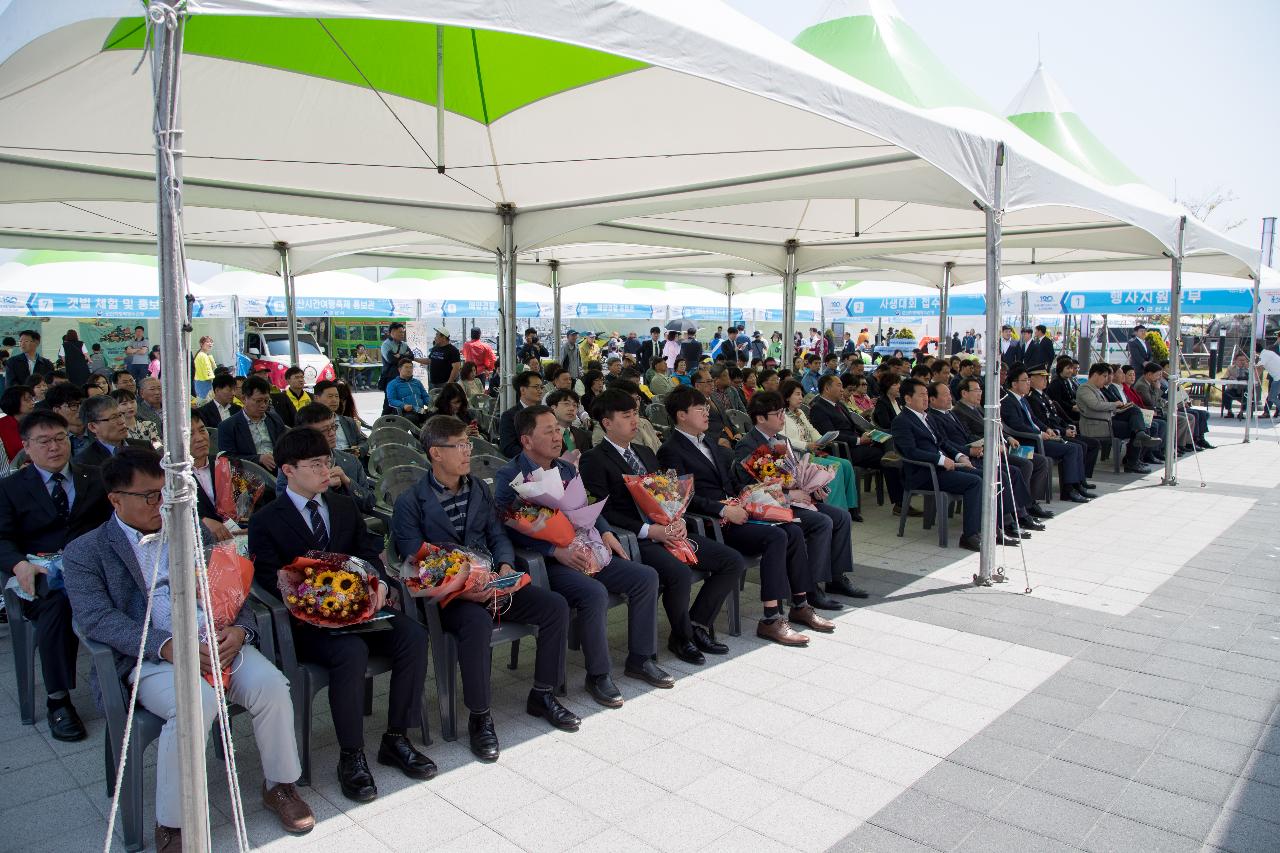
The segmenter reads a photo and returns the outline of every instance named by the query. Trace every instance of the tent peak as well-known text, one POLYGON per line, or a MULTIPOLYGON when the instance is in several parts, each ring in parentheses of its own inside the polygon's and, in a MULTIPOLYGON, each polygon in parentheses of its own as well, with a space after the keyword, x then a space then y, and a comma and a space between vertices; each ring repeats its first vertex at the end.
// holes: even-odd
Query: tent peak
POLYGON ((1075 113, 1074 108, 1065 94, 1045 68, 1043 60, 1038 58, 1035 70, 1023 88, 1016 94, 1003 114, 1010 116, 1039 112, 1050 113, 1075 113))
POLYGON ((870 17, 882 20, 893 18, 905 20, 892 0, 828 0, 814 20, 814 24, 851 17, 870 17))

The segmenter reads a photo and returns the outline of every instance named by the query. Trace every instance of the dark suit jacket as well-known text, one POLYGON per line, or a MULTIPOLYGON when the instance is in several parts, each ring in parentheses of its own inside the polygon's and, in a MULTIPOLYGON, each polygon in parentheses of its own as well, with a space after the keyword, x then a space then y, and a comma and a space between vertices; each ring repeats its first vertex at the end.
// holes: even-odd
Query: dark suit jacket
POLYGON ((654 360, 661 356, 662 350, 665 342, 663 340, 653 341, 650 337, 642 343, 637 360, 637 364, 642 373, 647 370, 654 360))
MULTIPOLYGON (((247 459, 256 463, 259 455, 256 449, 246 416, 242 410, 226 420, 218 429, 218 450, 232 458, 247 459)), ((269 409, 265 416, 268 433, 274 445, 287 428, 276 413, 269 409)))
MULTIPOLYGON (((296 558, 318 547, 308 519, 304 519, 287 494, 282 493, 275 500, 259 509, 250 518, 248 534, 248 551, 254 555, 255 580, 270 592, 278 596, 277 571, 296 558)), ((325 493, 324 498, 330 515, 328 551, 358 557, 366 561, 382 576, 386 577, 381 558, 382 543, 379 538, 368 533, 362 516, 351 499, 341 495, 325 493)))
POLYGON ((852 447, 858 443, 861 434, 847 409, 842 404, 834 404, 819 395, 810 404, 809 419, 812 425, 823 434, 834 430, 840 433, 836 440, 847 443, 852 447))
MULTIPOLYGON (((1026 351, 1024 346, 1020 339, 1013 341, 1007 350, 1001 354, 1001 361, 1007 365, 1012 365, 1020 362, 1024 362, 1026 357, 1026 351)), ((1001 346, 1004 344, 1000 343, 996 346, 1001 346)))
MULTIPOLYGON (((734 464, 731 469, 731 473, 736 489, 740 490, 755 482, 753 477, 739 464, 748 457, 760 447, 771 443, 758 428, 753 428, 744 435, 735 445, 733 453, 734 464)), ((790 442, 780 432, 774 439, 772 443, 784 445, 790 450, 790 442)))
POLYGON ((492 556, 495 569, 503 563, 514 566, 514 548, 501 521, 491 491, 480 478, 469 474, 470 492, 464 534, 460 539, 442 506, 426 474, 411 488, 400 495, 393 509, 391 532, 396 551, 403 560, 414 556, 425 541, 441 546, 451 544, 473 548, 482 548, 492 556))
MULTIPOLYGON (((518 476, 524 477, 532 473, 537 466, 522 452, 495 473, 495 503, 500 514, 507 513, 520 499, 510 483, 518 476)), ((515 545, 532 550, 548 557, 556 548, 550 543, 530 538, 512 529, 509 537, 515 545)), ((553 463, 563 482, 568 483, 578 476, 577 468, 567 462, 557 459, 553 463)), ((596 518, 595 528, 601 535, 612 530, 603 513, 596 518)))
POLYGON ((221 520, 222 516, 216 509, 216 478, 212 477, 214 460, 211 456, 208 461, 210 467, 211 481, 214 485, 214 494, 206 493, 198 478, 196 479, 197 513, 199 519, 212 518, 221 520))
POLYGON ((1026 346, 1024 361, 1025 366, 1029 369, 1033 367, 1042 367, 1051 369, 1055 356, 1055 352, 1052 339, 1046 335, 1038 341, 1033 338, 1026 346))
POLYGON ((1048 425, 1043 422, 1030 419, 1014 394, 1008 394, 1001 401, 1001 419, 1003 424, 1013 431, 1020 433, 1032 433, 1039 434, 1047 429, 1048 425))
POLYGON ((518 401, 516 405, 506 410, 501 414, 499 422, 499 448, 508 459, 514 458, 522 452, 522 448, 515 430, 514 418, 523 407, 518 401))
POLYGON ((1047 394, 1033 389, 1028 395, 1027 399, 1034 416, 1043 423, 1047 424, 1053 429, 1061 433, 1065 431, 1066 427, 1073 425, 1054 401, 1047 394))
POLYGON ((76 496, 66 522, 60 518, 37 467, 32 463, 0 481, 0 572, 12 572, 14 565, 26 559, 28 554, 61 552, 67 543, 99 526, 113 513, 96 470, 73 462, 70 469, 76 496))
POLYGON ((1077 386, 1074 380, 1070 381, 1058 376, 1050 381, 1047 390, 1048 395, 1066 414, 1072 420, 1078 419, 1079 414, 1076 408, 1076 398, 1077 386))
POLYGON ((685 340, 681 341, 680 348, 681 357, 685 358, 687 370, 692 371, 701 362, 703 354, 703 345, 699 340, 685 340))
POLYGON ((271 407, 280 418, 287 428, 293 428, 296 424, 296 409, 293 403, 283 391, 279 391, 271 393, 271 407))
MULTIPOLYGON (((905 407, 891 425, 895 447, 903 458, 937 466, 940 453, 952 459, 955 455, 946 451, 939 443, 938 439, 913 411, 905 407)), ((925 470, 916 466, 903 465, 904 473, 909 482, 915 483, 929 482, 925 470)))
MULTIPOLYGON (((128 677, 137 658, 149 588, 126 534, 110 514, 100 526, 69 543, 64 552, 64 581, 78 625, 88 637, 112 647, 118 675, 123 679, 128 677)), ((153 622, 147 634, 144 659, 154 662, 160 661, 159 650, 172 633, 157 628, 153 622)), ((234 623, 250 630, 255 630, 255 619, 246 602, 240 610, 234 623)))
MULTIPOLYGON (((79 451, 72 460, 79 465, 97 468, 101 467, 111 456, 110 451, 99 441, 93 440, 79 451)), ((150 450, 154 450, 150 442, 125 438, 122 447, 136 447, 150 450)))
MULTIPOLYGON (((31 371, 25 354, 19 351, 8 359, 5 370, 6 382, 6 387, 12 387, 18 385, 31 385, 31 371)), ((48 378, 54 370, 54 366, 49 359, 38 356, 35 365, 34 373, 48 378)))
MULTIPOLYGON (((579 470, 588 492, 598 500, 607 500, 603 514, 611 526, 637 533, 649 519, 641 513, 624 482, 623 477, 633 473, 619 452, 607 441, 602 440, 600 444, 582 455, 579 464, 579 470)), ((647 472, 655 472, 662 468, 655 453, 643 445, 635 443, 629 445, 647 472)))
MULTIPOLYGON (((880 430, 890 431, 893 422, 897 416, 887 394, 877 397, 872 414, 872 421, 880 430)), ((905 412, 905 407, 899 399, 899 405, 905 412)))
POLYGON ((737 494, 733 477, 730 472, 732 461, 730 451, 712 442, 707 442, 715 463, 706 458, 684 435, 673 429, 657 453, 657 458, 662 468, 674 469, 678 474, 694 475, 694 492, 689 505, 690 511, 718 519, 723 506, 722 501, 737 494))
MULTIPOLYGON (((217 403, 212 400, 196 409, 196 414, 207 427, 214 428, 218 428, 222 420, 217 403)), ((233 402, 230 406, 232 416, 241 410, 241 406, 233 402)))
POLYGON ((576 426, 572 426, 569 428, 574 443, 575 449, 585 452, 591 448, 593 444, 591 433, 586 430, 576 426))
POLYGON ((1130 339, 1126 345, 1130 365, 1134 368, 1138 376, 1143 376, 1143 365, 1153 357, 1148 343, 1144 340, 1135 337, 1130 339))
POLYGON ((943 451, 952 458, 959 454, 968 455, 971 440, 966 429, 951 413, 930 409, 926 416, 938 439, 940 439, 943 451))
POLYGON ((985 425, 983 411, 973 409, 962 403, 957 401, 951 411, 957 422, 966 430, 967 436, 971 439, 983 438, 985 434, 985 425))

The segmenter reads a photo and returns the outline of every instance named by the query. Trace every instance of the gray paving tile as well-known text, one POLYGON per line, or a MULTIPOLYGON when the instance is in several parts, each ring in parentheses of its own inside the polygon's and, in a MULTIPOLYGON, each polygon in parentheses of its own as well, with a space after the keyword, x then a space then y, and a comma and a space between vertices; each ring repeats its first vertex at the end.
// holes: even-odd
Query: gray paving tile
POLYGON ((1050 753, 1071 734, 1069 729, 1047 723, 1017 714, 1005 714, 982 731, 985 736, 1046 754, 1050 753))
POLYGON ((1037 834, 1046 836, 1069 845, 1078 846, 1104 814, 1101 810, 1031 788, 1016 789, 994 815, 1001 820, 1037 834))
POLYGON ((1105 811, 1128 785, 1128 778, 1114 775, 1086 766, 1051 757, 1034 772, 1024 780, 1023 785, 1101 809, 1105 811))
POLYGON ((1103 816, 1081 846, 1091 853, 1134 853, 1138 851, 1159 851, 1163 853, 1198 853, 1202 848, 1198 841, 1117 815, 1109 814, 1103 816))
POLYGON ((1135 776, 1135 781, 1214 804, 1219 805, 1226 801, 1236 784, 1236 776, 1160 754, 1153 754, 1135 776))
POLYGON ((949 755, 947 760, 1019 783, 1046 760, 1047 756, 1043 753, 980 734, 972 739, 949 755))
POLYGON ((866 823, 859 827, 830 849, 830 853, 931 853, 937 849, 870 823, 866 823))
POLYGON ((1259 742, 1260 737, 1264 737, 1265 724, 1202 708, 1188 707, 1185 712, 1174 725, 1174 728, 1203 734, 1245 746, 1253 746, 1259 742))
POLYGON ((1112 813, 1198 840, 1206 837, 1217 819, 1220 808, 1205 802, 1135 782, 1130 784, 1108 810, 1112 813))
POLYGON ((1177 721, 1184 715, 1187 709, 1185 705, 1125 691, 1117 691, 1100 707, 1103 711, 1144 720, 1150 723, 1166 726, 1176 725, 1177 721))
POLYGON ((1009 710, 1014 713, 1067 729, 1075 729, 1093 714, 1097 708, 1079 704, 1077 702, 1038 693, 1031 693, 1009 710))
POLYGON ((1212 737, 1208 735, 1172 729, 1156 749, 1159 753, 1223 772, 1237 775, 1248 760, 1252 751, 1249 747, 1212 737))
POLYGON ((1227 805, 1234 810, 1278 825, 1276 829, 1277 838, 1280 838, 1280 787, 1263 783, 1253 779, 1247 778, 1240 780, 1238 786, 1227 800, 1227 805))
POLYGON ((1249 758, 1245 770, 1248 777, 1273 786, 1280 786, 1280 755, 1270 752, 1254 751, 1249 758))
POLYGON ((1117 776, 1130 777, 1136 772, 1151 753, 1149 750, 1085 733, 1077 733, 1072 735, 1053 753, 1054 757, 1103 771, 1117 776))
POLYGON ((1079 731, 1149 750, 1154 748, 1169 729, 1169 725, 1163 725, 1124 715, 1105 711, 1098 711, 1078 726, 1079 731))
POLYGON ((1047 679, 1031 695, 1045 695, 1092 708, 1100 707, 1116 688, 1079 679, 1065 674, 1060 671, 1047 679))
POLYGON ((1018 786, 1016 782, 949 761, 944 761, 928 772, 913 785, 912 789, 982 812, 1004 800, 1006 796, 1018 786))
POLYGON ((1276 706, 1275 698, 1261 698, 1209 687, 1205 687, 1187 701, 1190 705, 1258 722, 1267 722, 1276 706))
POLYGON ((960 853, 1070 853, 1078 848, 996 820, 987 820, 977 826, 956 850, 960 853))
POLYGON ((909 789, 870 819, 870 823, 916 841, 944 850, 949 850, 958 844, 981 820, 981 816, 971 809, 909 789))

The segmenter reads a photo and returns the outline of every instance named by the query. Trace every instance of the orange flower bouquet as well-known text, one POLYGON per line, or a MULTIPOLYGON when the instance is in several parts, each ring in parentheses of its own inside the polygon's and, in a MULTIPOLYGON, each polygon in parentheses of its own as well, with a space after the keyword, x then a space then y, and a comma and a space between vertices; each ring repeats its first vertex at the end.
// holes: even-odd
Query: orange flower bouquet
MULTIPOLYGON (((215 630, 207 632, 216 638, 217 631, 234 623, 248 597, 254 578, 254 564, 240 553, 234 540, 213 545, 206 555, 206 571, 210 595, 209 600, 201 602, 206 624, 211 623, 215 630)), ((228 686, 232 669, 232 661, 224 659, 222 677, 224 688, 228 686)), ((212 674, 207 674, 203 677, 212 685, 212 674)))
POLYGON ((688 538, 683 516, 693 493, 693 479, 691 475, 679 476, 672 469, 649 474, 637 475, 624 475, 623 479, 640 512, 651 522, 668 526, 670 535, 664 545, 678 559, 687 564, 692 565, 697 563, 696 547, 688 538))
POLYGON ((346 627, 366 621, 374 615, 380 581, 374 568, 360 558, 325 552, 311 551, 279 570, 277 580, 282 597, 291 614, 301 621, 321 627, 346 627))

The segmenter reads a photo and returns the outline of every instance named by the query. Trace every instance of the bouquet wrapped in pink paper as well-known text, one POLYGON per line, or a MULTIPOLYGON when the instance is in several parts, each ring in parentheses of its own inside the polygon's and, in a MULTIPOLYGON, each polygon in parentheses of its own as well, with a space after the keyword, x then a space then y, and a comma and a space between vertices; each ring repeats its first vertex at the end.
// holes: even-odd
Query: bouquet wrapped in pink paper
POLYGON ((511 481, 511 486, 521 499, 504 521, 508 526, 554 545, 582 551, 588 556, 591 569, 586 573, 594 574, 609 564, 613 554, 603 543, 594 525, 606 502, 589 504, 585 487, 579 475, 564 483, 558 468, 539 469, 526 476, 519 476, 511 481), (560 535, 555 539, 529 532, 527 518, 531 514, 544 523, 541 529, 555 528, 560 535), (555 516, 562 516, 572 528, 573 536, 567 544, 563 542, 563 527, 555 516), (552 516, 544 519, 545 514, 533 508, 550 509, 552 516))
POLYGON ((787 488, 787 498, 792 505, 812 510, 817 510, 815 501, 825 499, 828 493, 827 487, 835 478, 837 472, 835 468, 818 464, 810 461, 810 455, 806 453, 801 457, 790 462, 788 467, 794 482, 787 488))

